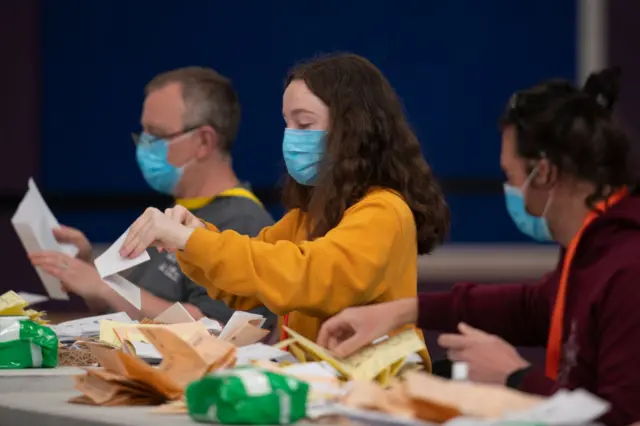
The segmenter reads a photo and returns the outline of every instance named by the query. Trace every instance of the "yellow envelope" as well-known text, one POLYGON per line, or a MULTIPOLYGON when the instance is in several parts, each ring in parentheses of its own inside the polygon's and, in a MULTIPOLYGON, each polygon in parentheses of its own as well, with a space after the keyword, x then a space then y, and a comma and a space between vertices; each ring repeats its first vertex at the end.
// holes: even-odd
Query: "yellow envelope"
POLYGON ((283 327, 290 336, 295 339, 298 344, 313 356, 328 363, 347 379, 369 381, 377 378, 387 382, 390 374, 382 372, 388 368, 396 373, 399 369, 398 364, 407 356, 425 349, 424 341, 420 338, 415 329, 411 328, 394 335, 379 344, 367 346, 351 356, 342 360, 336 359, 325 349, 287 327, 283 327))
POLYGON ((19 316, 24 315, 24 308, 28 306, 28 302, 26 301, 13 291, 9 291, 0 296, 0 316, 19 316))

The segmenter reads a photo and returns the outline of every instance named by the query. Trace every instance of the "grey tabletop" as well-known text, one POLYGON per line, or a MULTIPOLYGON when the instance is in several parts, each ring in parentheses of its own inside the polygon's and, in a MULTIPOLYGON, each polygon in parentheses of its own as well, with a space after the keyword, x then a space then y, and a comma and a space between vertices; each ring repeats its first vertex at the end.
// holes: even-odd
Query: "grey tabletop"
POLYGON ((73 368, 59 368, 47 370, 0 370, 0 426, 37 426, 41 425, 54 426, 108 426, 112 425, 131 426, 151 425, 156 426, 175 426, 188 425, 193 426, 197 424, 184 414, 161 414, 153 412, 153 407, 102 407, 71 404, 66 401, 80 393, 73 390, 74 383, 73 376, 82 373, 82 370, 73 368))

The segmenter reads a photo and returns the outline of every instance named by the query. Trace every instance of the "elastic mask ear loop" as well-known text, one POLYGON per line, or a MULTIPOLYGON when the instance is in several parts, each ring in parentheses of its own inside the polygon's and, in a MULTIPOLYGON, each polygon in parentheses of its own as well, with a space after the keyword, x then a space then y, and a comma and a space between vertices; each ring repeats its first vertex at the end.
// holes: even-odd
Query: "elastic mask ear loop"
MULTIPOLYGON (((179 136, 173 140, 167 142, 168 146, 182 142, 187 138, 184 137, 191 134, 198 129, 194 129, 190 131, 179 136)), ((192 159, 186 161, 182 166, 174 166, 176 167, 183 170, 195 163, 197 161, 196 158, 190 158, 192 159)))
MULTIPOLYGON (((540 217, 546 218, 549 208, 550 208, 554 198, 555 192, 556 187, 554 186, 550 191, 550 193, 542 213, 540 217)), ((541 160, 545 159, 546 157, 546 153, 542 151, 541 156, 541 160)), ((537 172, 539 169, 539 165, 535 167, 537 172)))

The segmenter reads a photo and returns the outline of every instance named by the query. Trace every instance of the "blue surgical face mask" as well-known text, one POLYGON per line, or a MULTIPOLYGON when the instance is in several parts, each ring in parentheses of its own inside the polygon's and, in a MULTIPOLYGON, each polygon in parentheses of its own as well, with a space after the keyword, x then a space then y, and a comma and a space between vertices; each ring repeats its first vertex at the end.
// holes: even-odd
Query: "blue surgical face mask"
POLYGON ((147 183, 155 190, 161 193, 174 196, 174 192, 184 172, 186 165, 181 167, 176 167, 168 162, 168 153, 170 142, 164 139, 158 139, 146 133, 142 133, 138 142, 136 152, 136 156, 138 164, 147 183))
POLYGON ((537 241, 542 242, 552 241, 553 239, 549 229, 547 219, 544 217, 552 199, 552 194, 547 202, 543 214, 539 217, 529 214, 526 210, 524 192, 537 171, 537 169, 534 169, 521 189, 505 183, 504 190, 507 210, 515 224, 521 232, 537 241))
POLYGON ((288 172, 294 180, 303 185, 311 186, 315 184, 318 176, 318 168, 324 157, 325 149, 325 140, 327 132, 322 130, 302 130, 285 128, 283 143, 283 154, 288 172))

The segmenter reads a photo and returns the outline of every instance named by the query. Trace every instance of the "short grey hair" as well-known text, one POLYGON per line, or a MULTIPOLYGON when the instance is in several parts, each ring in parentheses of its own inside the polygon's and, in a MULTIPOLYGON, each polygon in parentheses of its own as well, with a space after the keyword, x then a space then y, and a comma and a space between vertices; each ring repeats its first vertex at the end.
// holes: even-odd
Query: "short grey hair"
POLYGON ((179 83, 182 88, 182 95, 186 110, 184 120, 188 127, 209 125, 221 136, 220 147, 225 152, 230 152, 236 139, 240 121, 241 109, 237 93, 232 84, 231 80, 221 75, 211 68, 192 66, 168 71, 160 74, 153 78, 145 87, 145 95, 162 88, 171 83, 179 83))

